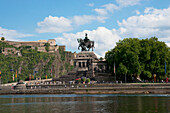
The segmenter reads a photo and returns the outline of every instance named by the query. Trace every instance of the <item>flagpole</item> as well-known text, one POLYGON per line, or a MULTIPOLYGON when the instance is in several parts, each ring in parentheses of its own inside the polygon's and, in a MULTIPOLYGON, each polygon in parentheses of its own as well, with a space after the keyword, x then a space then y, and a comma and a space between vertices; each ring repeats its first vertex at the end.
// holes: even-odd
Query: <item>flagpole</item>
POLYGON ((16 71, 16 83, 17 81, 17 69, 16 71))
POLYGON ((51 68, 51 78, 52 76, 52 66, 51 68))
POLYGON ((165 61, 165 76, 166 74, 166 59, 165 61))
POLYGON ((115 70, 116 66, 115 68, 115 61, 114 63, 114 68, 115 80, 115 84, 116 82, 116 68, 115 70))
POLYGON ((14 73, 13 75, 13 82, 14 80, 14 73))
POLYGON ((0 84, 2 84, 1 81, 1 70, 0 73, 0 84))

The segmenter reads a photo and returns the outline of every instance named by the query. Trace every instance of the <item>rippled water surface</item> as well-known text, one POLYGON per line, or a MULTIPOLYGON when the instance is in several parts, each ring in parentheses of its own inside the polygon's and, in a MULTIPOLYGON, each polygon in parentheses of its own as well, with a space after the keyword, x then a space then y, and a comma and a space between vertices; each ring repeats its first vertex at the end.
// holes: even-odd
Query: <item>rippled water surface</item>
POLYGON ((170 112, 170 95, 76 95, 72 94, 74 95, 1 95, 0 98, 0 113, 152 113, 150 112, 166 113, 170 112))

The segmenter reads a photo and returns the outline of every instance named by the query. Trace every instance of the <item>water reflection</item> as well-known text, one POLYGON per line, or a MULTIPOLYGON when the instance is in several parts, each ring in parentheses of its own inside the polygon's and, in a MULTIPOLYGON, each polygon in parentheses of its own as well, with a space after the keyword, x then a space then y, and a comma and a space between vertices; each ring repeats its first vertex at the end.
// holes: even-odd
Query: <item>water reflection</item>
POLYGON ((170 112, 169 104, 170 100, 169 102, 170 97, 168 96, 163 96, 157 95, 159 96, 152 95, 154 96, 148 95, 150 96, 142 95, 111 95, 19 95, 15 96, 9 95, 5 95, 7 96, 0 96, 0 113, 7 113, 5 112, 12 113, 63 113, 113 113, 117 113, 122 112, 126 113, 149 112, 170 112))

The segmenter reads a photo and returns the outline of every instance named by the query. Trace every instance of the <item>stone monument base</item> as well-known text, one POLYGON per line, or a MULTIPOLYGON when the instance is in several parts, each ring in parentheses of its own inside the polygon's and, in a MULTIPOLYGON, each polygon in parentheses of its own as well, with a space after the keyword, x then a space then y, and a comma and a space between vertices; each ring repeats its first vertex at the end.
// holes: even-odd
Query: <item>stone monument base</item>
POLYGON ((73 71, 67 73, 67 75, 61 76, 60 79, 62 81, 69 81, 76 80, 76 79, 84 77, 89 78, 92 80, 98 81, 101 82, 105 81, 105 82, 109 81, 113 81, 114 79, 111 73, 110 72, 109 67, 107 61, 100 61, 97 57, 94 52, 87 51, 83 51, 81 52, 76 54, 75 58, 74 59, 74 67, 73 71))

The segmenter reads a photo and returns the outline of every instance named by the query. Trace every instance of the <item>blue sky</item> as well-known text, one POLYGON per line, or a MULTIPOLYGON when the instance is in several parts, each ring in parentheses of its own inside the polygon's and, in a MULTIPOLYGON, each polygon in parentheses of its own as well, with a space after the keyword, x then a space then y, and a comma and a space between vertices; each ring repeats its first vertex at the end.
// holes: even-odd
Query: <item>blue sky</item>
POLYGON ((168 46, 170 46, 170 0, 106 0, 0 0, 1 7, 0 8, 0 36, 4 36, 7 40, 30 41, 56 39, 57 44, 62 45, 66 45, 68 51, 75 51, 79 52, 77 49, 78 44, 76 38, 84 38, 84 34, 87 33, 90 39, 95 41, 95 53, 99 56, 104 56, 105 52, 111 49, 115 46, 117 41, 128 37, 145 38, 149 38, 153 36, 158 37, 160 41, 165 41, 168 46))

